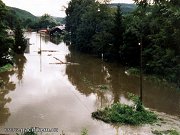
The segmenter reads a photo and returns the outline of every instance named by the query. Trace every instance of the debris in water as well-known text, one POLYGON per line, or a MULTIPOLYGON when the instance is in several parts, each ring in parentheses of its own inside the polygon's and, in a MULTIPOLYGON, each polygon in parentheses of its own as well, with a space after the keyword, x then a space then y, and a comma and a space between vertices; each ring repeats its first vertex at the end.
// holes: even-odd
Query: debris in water
POLYGON ((67 62, 60 63, 56 62, 58 63, 48 63, 51 64, 58 64, 56 65, 61 64, 74 65, 81 65, 79 63, 75 63, 67 62))
POLYGON ((48 63, 51 64, 62 64, 75 65, 79 65, 79 63, 74 63, 68 62, 64 62, 59 59, 55 57, 52 57, 60 62, 56 63, 48 63))
POLYGON ((40 50, 43 52, 58 52, 60 51, 52 50, 40 50))
POLYGON ((59 59, 55 57, 52 57, 61 62, 61 64, 65 63, 63 62, 59 59))

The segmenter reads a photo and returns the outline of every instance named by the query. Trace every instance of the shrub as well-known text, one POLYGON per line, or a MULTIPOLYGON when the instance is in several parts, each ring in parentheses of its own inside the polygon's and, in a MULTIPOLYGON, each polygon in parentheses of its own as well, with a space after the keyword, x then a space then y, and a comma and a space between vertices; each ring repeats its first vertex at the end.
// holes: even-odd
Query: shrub
POLYGON ((138 97, 133 97, 133 99, 132 99, 134 102, 135 103, 134 106, 129 106, 124 104, 116 103, 112 104, 110 107, 106 107, 103 109, 97 110, 97 111, 92 113, 92 117, 103 121, 107 123, 120 124, 138 125, 143 124, 151 124, 157 121, 157 117, 153 112, 146 110, 145 109, 142 105, 138 97))

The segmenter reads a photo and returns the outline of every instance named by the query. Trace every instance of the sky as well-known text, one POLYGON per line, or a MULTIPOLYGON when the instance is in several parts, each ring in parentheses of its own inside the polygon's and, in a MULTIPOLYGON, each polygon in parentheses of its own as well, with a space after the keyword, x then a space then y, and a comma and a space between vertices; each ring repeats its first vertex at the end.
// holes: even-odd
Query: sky
MULTIPOLYGON (((61 7, 66 6, 67 6, 70 0, 1 0, 8 6, 19 8, 28 11, 34 15, 37 16, 41 16, 46 13, 50 14, 52 16, 61 17, 65 17, 65 12, 61 10, 64 9, 61 7)), ((133 3, 132 0, 112 0, 112 3, 133 3)))

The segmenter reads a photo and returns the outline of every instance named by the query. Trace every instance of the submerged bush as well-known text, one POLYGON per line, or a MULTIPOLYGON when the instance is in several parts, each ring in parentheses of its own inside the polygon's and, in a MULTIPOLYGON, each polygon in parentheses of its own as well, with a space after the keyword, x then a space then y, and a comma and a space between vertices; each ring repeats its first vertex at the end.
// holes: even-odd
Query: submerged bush
POLYGON ((139 76, 140 72, 139 69, 135 68, 131 68, 133 67, 130 68, 124 72, 128 75, 132 75, 139 76))
POLYGON ((13 66, 10 64, 8 64, 4 65, 6 66, 0 67, 0 73, 3 72, 10 70, 13 66))
POLYGON ((88 131, 85 127, 81 132, 81 135, 88 135, 88 131))
POLYGON ((153 134, 158 135, 180 135, 180 132, 179 134, 176 130, 172 130, 160 131, 154 130, 156 131, 152 131, 153 134))
POLYGON ((31 132, 27 132, 22 135, 38 135, 34 132, 30 131, 31 132))
POLYGON ((157 121, 157 117, 153 112, 146 110, 145 109, 141 104, 139 100, 139 98, 134 98, 135 104, 134 106, 129 106, 124 104, 118 103, 113 104, 109 107, 105 107, 105 108, 98 110, 97 111, 92 113, 92 117, 103 121, 107 123, 120 124, 141 125, 139 124, 151 124, 157 121))

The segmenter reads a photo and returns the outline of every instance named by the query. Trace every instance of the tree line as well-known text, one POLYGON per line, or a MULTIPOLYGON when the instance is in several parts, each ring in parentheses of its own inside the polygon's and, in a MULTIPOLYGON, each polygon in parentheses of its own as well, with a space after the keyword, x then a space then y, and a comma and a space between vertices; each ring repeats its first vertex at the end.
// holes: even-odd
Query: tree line
MULTIPOLYGON (((17 9, 16 8, 12 9, 11 7, 7 7, 8 11, 4 19, 5 24, 11 28, 11 29, 15 29, 16 24, 18 23, 20 24, 22 28, 29 30, 37 30, 49 27, 50 28, 54 27, 55 26, 60 25, 60 22, 56 21, 56 19, 48 14, 45 13, 45 14, 39 17, 34 16, 32 15, 28 12, 23 10, 17 9), (16 13, 19 11, 19 14, 16 13)), ((63 19, 62 20, 63 22, 63 19)))
POLYGON ((26 48, 26 41, 24 36, 23 33, 21 26, 19 23, 15 25, 14 32, 15 33, 14 38, 9 36, 7 31, 10 27, 7 24, 6 18, 8 13, 8 9, 4 3, 0 0, 0 67, 1 67, 7 64, 13 64, 14 62, 14 55, 17 54, 23 54, 26 48))
POLYGON ((142 45, 143 71, 144 73, 158 76, 164 78, 170 82, 174 82, 180 85, 180 25, 180 0, 134 0, 137 6, 137 8, 132 12, 128 14, 123 14, 121 10, 121 6, 119 5, 116 10, 108 6, 109 1, 105 0, 100 2, 93 0, 71 0, 68 5, 66 12, 66 30, 70 33, 71 47, 83 52, 88 53, 94 54, 98 56, 103 55, 104 59, 111 61, 118 61, 123 64, 129 67, 134 67, 139 68, 140 62, 140 45, 142 45))

